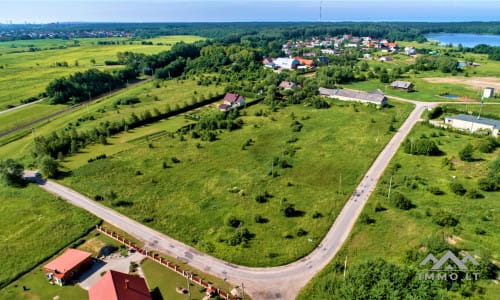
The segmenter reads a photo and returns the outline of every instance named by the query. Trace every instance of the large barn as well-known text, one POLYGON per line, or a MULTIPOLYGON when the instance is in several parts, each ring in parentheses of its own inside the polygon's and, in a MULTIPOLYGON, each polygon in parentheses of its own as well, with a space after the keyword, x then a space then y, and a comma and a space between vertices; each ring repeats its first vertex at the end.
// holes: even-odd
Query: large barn
POLYGON ((483 131, 488 132, 494 137, 498 137, 500 126, 500 120, 491 119, 485 118, 479 118, 475 116, 469 115, 460 114, 456 116, 445 116, 445 124, 454 128, 461 130, 465 130, 471 132, 471 133, 483 131))

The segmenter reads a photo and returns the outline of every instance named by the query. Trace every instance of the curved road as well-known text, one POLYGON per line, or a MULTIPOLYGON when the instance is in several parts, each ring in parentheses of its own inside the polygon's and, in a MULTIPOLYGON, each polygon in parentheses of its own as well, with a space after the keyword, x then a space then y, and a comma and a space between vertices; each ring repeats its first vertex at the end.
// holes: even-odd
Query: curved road
MULTIPOLYGON (((302 288, 320 271, 331 261, 347 238, 365 204, 386 167, 416 122, 418 122, 423 111, 429 107, 434 107, 438 103, 427 103, 412 101, 407 101, 417 105, 398 131, 382 151, 372 165, 359 184, 355 192, 347 202, 324 238, 317 248, 307 256, 295 262, 284 266, 264 268, 253 268, 234 265, 208 255, 145 226, 66 187, 51 181, 37 180, 40 187, 84 209, 146 243, 147 248, 165 253, 173 257, 178 257, 193 267, 220 278, 224 278, 229 282, 235 285, 244 284, 245 290, 253 299, 294 299, 302 288)), ((25 177, 33 177, 27 171, 25 177)))

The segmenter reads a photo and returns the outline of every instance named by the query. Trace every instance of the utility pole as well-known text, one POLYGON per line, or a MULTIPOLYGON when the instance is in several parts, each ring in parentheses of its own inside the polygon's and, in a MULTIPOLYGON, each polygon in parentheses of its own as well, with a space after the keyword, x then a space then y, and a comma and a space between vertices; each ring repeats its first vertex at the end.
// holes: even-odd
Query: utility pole
POLYGON ((339 179, 339 189, 338 193, 341 194, 342 194, 342 186, 341 188, 342 180, 342 175, 340 172, 339 179))
POLYGON ((243 283, 241 284, 242 296, 241 294, 242 300, 244 300, 244 284, 243 283))
POLYGON ((346 256, 344 264, 344 274, 343 272, 344 280, 346 276, 347 264, 347 256, 346 256))
POLYGON ((392 177, 391 175, 390 181, 388 193, 388 200, 390 197, 391 190, 392 184, 392 177))

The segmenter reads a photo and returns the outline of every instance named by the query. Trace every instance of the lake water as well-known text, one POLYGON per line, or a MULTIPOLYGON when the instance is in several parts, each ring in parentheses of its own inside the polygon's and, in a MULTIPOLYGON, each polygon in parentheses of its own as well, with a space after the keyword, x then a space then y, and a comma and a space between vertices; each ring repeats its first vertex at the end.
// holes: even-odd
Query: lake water
POLYGON ((500 46, 500 35, 485 35, 473 34, 451 33, 441 33, 437 34, 429 34, 425 36, 430 41, 437 40, 443 45, 451 44, 458 47, 458 44, 462 44, 465 47, 469 47, 471 48, 479 44, 486 44, 492 46, 500 46))

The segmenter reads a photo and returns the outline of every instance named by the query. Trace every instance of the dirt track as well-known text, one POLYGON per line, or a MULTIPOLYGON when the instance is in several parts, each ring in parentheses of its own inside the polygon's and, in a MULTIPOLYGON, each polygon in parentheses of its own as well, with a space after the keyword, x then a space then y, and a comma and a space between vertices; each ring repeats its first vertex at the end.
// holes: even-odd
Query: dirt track
POLYGON ((500 91, 500 78, 494 77, 444 77, 446 78, 440 77, 434 78, 423 78, 427 81, 433 83, 444 83, 461 84, 466 85, 474 89, 482 89, 488 87, 493 87, 496 91, 500 91))

